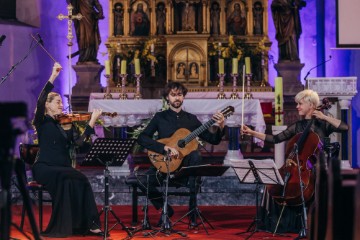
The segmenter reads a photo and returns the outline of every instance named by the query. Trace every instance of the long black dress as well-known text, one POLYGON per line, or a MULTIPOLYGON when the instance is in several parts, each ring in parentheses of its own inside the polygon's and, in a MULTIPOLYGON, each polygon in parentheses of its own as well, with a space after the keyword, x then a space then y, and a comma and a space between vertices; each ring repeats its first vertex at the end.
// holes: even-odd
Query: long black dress
MULTIPOLYGON (((283 206, 276 204, 266 190, 262 199, 261 216, 261 224, 258 228, 272 232, 276 231, 278 233, 282 233, 289 232, 298 233, 302 227, 301 223, 302 223, 301 219, 302 207, 300 206, 285 206, 280 220, 277 229, 276 228, 283 206)), ((299 133, 303 132, 308 124, 312 120, 304 119, 291 125, 285 130, 277 135, 266 135, 265 141, 275 143, 279 143, 290 139, 299 133)), ((322 141, 324 137, 328 137, 332 132, 337 132, 348 131, 348 125, 342 121, 338 128, 323 120, 315 119, 310 128, 313 132, 317 134, 322 141)), ((317 189, 318 192, 320 189, 317 189)))
POLYGON ((81 141, 85 136, 95 132, 90 126, 87 126, 85 132, 81 138, 77 133, 74 128, 64 131, 61 127, 52 117, 45 115, 45 102, 48 94, 54 86, 48 82, 42 91, 38 99, 37 106, 33 123, 37 131, 40 149, 37 159, 32 168, 35 180, 43 184, 50 194, 52 199, 52 213, 50 221, 43 235, 51 237, 66 237, 75 234, 84 234, 91 228, 97 228, 93 223, 100 224, 97 208, 91 186, 86 176, 72 167, 69 152, 70 147, 76 139, 81 141))

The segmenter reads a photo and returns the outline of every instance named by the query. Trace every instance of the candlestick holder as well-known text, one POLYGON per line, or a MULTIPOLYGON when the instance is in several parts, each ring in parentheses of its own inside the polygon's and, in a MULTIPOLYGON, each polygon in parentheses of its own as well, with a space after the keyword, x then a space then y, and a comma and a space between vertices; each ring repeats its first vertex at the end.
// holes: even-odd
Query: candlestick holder
POLYGON ((252 75, 251 73, 249 74, 245 74, 246 84, 246 92, 244 97, 246 98, 244 99, 252 99, 253 97, 251 91, 251 79, 252 75))
POLYGON ((232 92, 230 96, 230 99, 239 99, 239 96, 237 92, 237 79, 238 75, 237 73, 233 73, 232 75, 231 73, 231 76, 233 80, 232 92))
POLYGON ((134 74, 134 76, 136 79, 136 92, 134 96, 134 99, 138 100, 142 98, 142 96, 140 92, 140 79, 142 75, 143 74, 134 74))
POLYGON ((219 92, 217 98, 218 99, 226 99, 226 96, 224 92, 224 79, 226 74, 221 74, 219 73, 217 74, 219 78, 219 92))
POLYGON ((104 95, 104 99, 112 99, 112 94, 110 92, 110 85, 109 87, 110 83, 110 75, 108 74, 104 74, 104 76, 105 76, 107 80, 106 83, 107 81, 106 93, 104 95))
POLYGON ((124 100, 125 100, 129 97, 127 97, 126 88, 126 83, 127 75, 129 74, 121 74, 119 75, 121 78, 121 92, 119 96, 119 99, 124 100))

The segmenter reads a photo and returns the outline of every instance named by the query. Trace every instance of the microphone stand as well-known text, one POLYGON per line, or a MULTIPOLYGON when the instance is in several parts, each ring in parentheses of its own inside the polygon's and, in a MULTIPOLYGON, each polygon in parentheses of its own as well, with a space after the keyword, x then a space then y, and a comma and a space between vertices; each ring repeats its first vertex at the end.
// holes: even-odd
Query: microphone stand
POLYGON ((15 64, 14 64, 5 76, 1 78, 0 85, 4 83, 7 78, 13 73, 17 66, 21 64, 29 55, 33 50, 34 49, 40 44, 40 41, 35 39, 36 43, 35 45, 31 46, 29 50, 22 59, 21 59, 15 64))
POLYGON ((307 84, 307 78, 312 70, 324 64, 332 59, 332 57, 330 54, 329 59, 326 60, 317 65, 309 70, 304 78, 304 79, 307 84))
POLYGON ((302 219, 301 217, 302 223, 302 228, 300 229, 298 237, 295 239, 299 239, 306 238, 307 222, 307 216, 305 203, 304 194, 304 184, 302 180, 300 167, 299 155, 299 151, 298 146, 295 142, 294 147, 294 149, 296 157, 298 167, 299 181, 301 193, 301 202, 303 212, 302 213, 302 219))

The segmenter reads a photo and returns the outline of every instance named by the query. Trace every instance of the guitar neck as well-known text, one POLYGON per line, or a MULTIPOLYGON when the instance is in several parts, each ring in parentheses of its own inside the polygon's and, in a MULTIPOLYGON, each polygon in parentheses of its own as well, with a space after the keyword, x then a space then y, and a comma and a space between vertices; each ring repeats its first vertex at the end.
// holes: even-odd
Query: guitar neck
POLYGON ((211 119, 210 120, 196 129, 182 140, 186 141, 185 142, 185 144, 189 143, 190 142, 198 136, 207 129, 212 126, 215 122, 215 120, 211 119))

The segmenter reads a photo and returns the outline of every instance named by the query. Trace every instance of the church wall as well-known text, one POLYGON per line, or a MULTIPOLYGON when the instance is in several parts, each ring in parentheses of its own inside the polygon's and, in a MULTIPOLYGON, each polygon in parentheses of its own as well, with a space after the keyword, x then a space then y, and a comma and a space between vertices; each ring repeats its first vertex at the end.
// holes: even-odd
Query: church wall
MULTIPOLYGON (((41 13, 41 27, 37 28, 0 24, 0 35, 5 34, 7 37, 0 48, 0 77, 4 76, 14 64, 24 56, 28 49, 31 40, 30 33, 35 34, 39 32, 43 39, 46 49, 60 62, 64 69, 56 83, 55 90, 68 95, 68 70, 66 57, 67 53, 66 22, 57 20, 56 16, 60 13, 66 14, 66 1, 43 1, 37 0, 40 5, 41 13)), ((37 96, 50 74, 53 63, 43 50, 37 47, 24 62, 17 67, 4 84, 0 85, 0 101, 27 101, 30 116, 34 110, 37 96)), ((325 10, 326 25, 325 34, 325 59, 331 54, 332 60, 326 64, 326 76, 357 76, 360 80, 360 52, 356 50, 333 50, 336 44, 335 0, 329 1, 325 1, 325 10)), ((310 68, 316 65, 316 46, 314 46, 313 38, 316 32, 316 14, 316 0, 307 1, 307 7, 301 10, 303 33, 300 40, 300 52, 301 62, 305 63, 301 76, 302 80, 310 68)), ((357 95, 352 102, 351 116, 353 125, 352 132, 353 158, 357 159, 359 165, 360 153, 355 146, 360 145, 360 132, 359 128, 360 116, 360 99, 357 95)), ((105 12, 105 19, 99 22, 102 40, 98 56, 99 61, 102 65, 108 56, 100 54, 107 51, 105 43, 109 35, 109 26, 108 12, 110 1, 100 0, 105 12)), ((275 39, 275 31, 270 9, 271 0, 268 6, 268 36, 273 43, 270 52, 276 64, 278 58, 277 43, 275 39)), ((270 59, 269 64, 269 83, 273 87, 276 72, 270 59)), ((318 76, 315 68, 309 76, 318 76)), ((74 47, 73 52, 77 50, 76 41, 74 37, 74 47)), ((76 77, 71 70, 74 86, 76 77)), ((105 86, 106 79, 102 76, 102 85, 105 86)), ((76 56, 72 62, 76 64, 76 56)), ((64 98, 65 105, 68 102, 64 98)))

